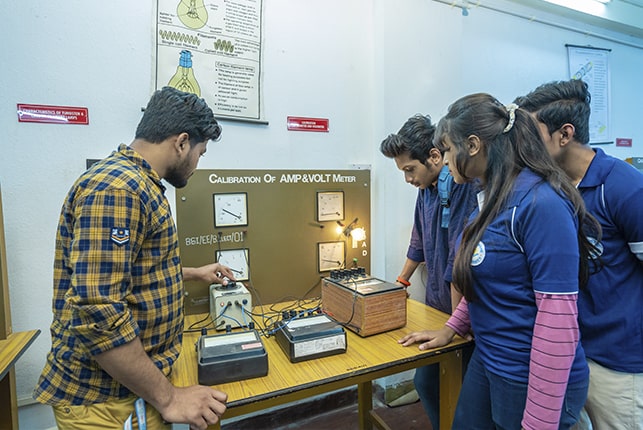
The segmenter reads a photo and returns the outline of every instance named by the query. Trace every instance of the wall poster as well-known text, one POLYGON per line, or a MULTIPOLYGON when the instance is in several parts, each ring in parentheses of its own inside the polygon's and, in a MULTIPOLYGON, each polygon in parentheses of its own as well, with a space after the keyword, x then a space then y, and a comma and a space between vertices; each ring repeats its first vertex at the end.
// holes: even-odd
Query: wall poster
POLYGON ((610 121, 610 86, 609 49, 566 45, 568 52, 569 74, 571 79, 581 79, 587 83, 591 96, 591 111, 589 128, 590 136, 590 144, 612 144, 610 121))
POLYGON ((261 78, 262 27, 262 0, 157 0, 155 81, 157 90, 167 85, 202 96, 212 109, 217 118, 259 122, 263 122, 261 78))

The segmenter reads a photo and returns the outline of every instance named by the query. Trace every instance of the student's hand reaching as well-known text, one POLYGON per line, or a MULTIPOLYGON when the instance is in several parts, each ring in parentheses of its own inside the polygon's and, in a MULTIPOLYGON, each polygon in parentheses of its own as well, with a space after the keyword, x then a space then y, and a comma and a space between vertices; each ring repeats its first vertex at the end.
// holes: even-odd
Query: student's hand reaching
POLYGON ((447 345, 452 341, 456 333, 454 330, 447 326, 445 326, 439 330, 427 330, 411 333, 398 340, 398 343, 406 347, 420 342, 419 349, 421 350, 425 350, 439 347, 447 345))

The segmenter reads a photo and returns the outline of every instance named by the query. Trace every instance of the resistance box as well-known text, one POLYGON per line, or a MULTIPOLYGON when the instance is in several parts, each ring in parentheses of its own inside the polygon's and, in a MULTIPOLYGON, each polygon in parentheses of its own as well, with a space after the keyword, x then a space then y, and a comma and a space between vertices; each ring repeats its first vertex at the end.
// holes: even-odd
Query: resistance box
POLYGON ((199 384, 206 385, 213 385, 264 376, 268 374, 268 362, 266 350, 256 330, 251 330, 242 332, 233 332, 222 334, 201 336, 197 343, 198 377, 199 384))
POLYGON ((210 285, 210 314, 217 330, 225 330, 229 327, 234 328, 248 326, 246 314, 252 311, 252 299, 250 294, 246 287, 240 282, 231 282, 226 285, 216 284, 210 285))
POLYGON ((347 352, 346 332, 342 326, 325 315, 314 315, 278 321, 275 337, 279 345, 293 363, 347 352))
POLYGON ((403 287, 362 274, 357 276, 349 270, 345 271, 331 271, 331 276, 322 279, 322 307, 324 312, 346 327, 363 337, 399 328, 406 325, 407 307, 407 293, 403 287))

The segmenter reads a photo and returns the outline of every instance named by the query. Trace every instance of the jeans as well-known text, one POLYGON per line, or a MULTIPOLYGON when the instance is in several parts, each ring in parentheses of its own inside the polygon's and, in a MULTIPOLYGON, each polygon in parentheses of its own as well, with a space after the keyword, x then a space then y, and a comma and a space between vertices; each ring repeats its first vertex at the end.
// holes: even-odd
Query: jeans
MULTIPOLYGON (((439 382, 440 378, 439 371, 439 364, 433 364, 417 368, 414 377, 414 385, 424 409, 428 416, 434 430, 439 430, 439 382)), ((462 372, 465 374, 474 346, 468 346, 462 349, 462 372)))
MULTIPOLYGON (((478 354, 474 351, 466 373, 456 409, 452 430, 513 430, 520 429, 527 396, 527 384, 510 380, 487 371, 484 366, 478 354)), ((568 385, 560 417, 559 429, 569 429, 576 423, 587 395, 588 380, 578 383, 568 385)))
POLYGON ((428 416, 434 430, 439 430, 439 364, 433 364, 417 368, 415 372, 414 381, 415 388, 422 403, 424 409, 428 416))

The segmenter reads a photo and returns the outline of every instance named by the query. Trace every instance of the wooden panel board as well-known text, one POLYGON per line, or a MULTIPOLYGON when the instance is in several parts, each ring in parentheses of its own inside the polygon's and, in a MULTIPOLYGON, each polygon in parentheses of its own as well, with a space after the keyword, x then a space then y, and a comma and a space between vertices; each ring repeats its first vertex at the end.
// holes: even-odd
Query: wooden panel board
MULTIPOLYGON (((244 282, 251 292, 254 304, 273 303, 294 298, 319 297, 321 293, 321 278, 328 275, 328 271, 320 272, 318 266, 318 244, 322 242, 345 241, 344 267, 362 266, 370 273, 370 170, 305 171, 285 170, 197 170, 186 187, 176 191, 177 225, 180 241, 182 263, 186 266, 196 266, 213 262, 217 251, 229 249, 247 249, 250 279, 244 282), (339 222, 345 226, 357 219, 354 226, 363 227, 366 233, 366 240, 355 241, 336 230, 340 226, 336 220, 317 221, 317 192, 340 191, 344 193, 344 219, 339 222), (213 195, 223 193, 247 193, 247 225, 215 227, 213 195)), ((186 314, 208 312, 208 286, 186 281, 186 314)))

